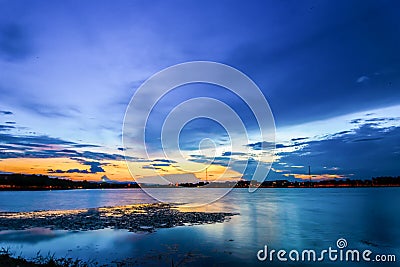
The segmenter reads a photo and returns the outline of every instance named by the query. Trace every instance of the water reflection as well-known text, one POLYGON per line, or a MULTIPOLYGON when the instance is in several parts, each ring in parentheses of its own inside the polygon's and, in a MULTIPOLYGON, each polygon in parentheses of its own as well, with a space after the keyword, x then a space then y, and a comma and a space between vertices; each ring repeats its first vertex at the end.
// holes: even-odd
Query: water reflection
POLYGON ((46 241, 57 238, 62 237, 70 233, 66 231, 54 231, 49 229, 43 228, 31 228, 33 229, 21 230, 17 231, 13 230, 9 231, 0 231, 0 238, 1 242, 6 243, 6 242, 13 243, 25 243, 36 244, 43 241, 46 241))
MULTIPOLYGON (((268 263, 256 261, 256 252, 266 244, 274 249, 322 249, 335 245, 336 240, 341 237, 346 238, 350 247, 360 249, 370 249, 377 253, 398 253, 400 246, 400 208, 397 204, 400 199, 400 188, 331 188, 321 189, 305 188, 303 189, 261 189, 251 194, 245 189, 235 189, 224 198, 208 206, 199 207, 194 210, 200 211, 223 211, 240 213, 228 222, 215 224, 161 229, 152 234, 136 233, 107 229, 95 231, 72 233, 56 232, 52 233, 38 232, 36 242, 27 242, 36 232, 24 233, 19 239, 16 234, 0 233, 0 246, 13 248, 24 255, 35 255, 39 250, 45 253, 49 251, 61 257, 67 255, 84 259, 95 259, 101 262, 119 261, 127 258, 138 266, 150 264, 171 266, 171 262, 190 261, 190 265, 217 265, 228 264, 232 266, 253 265, 264 265, 268 263)), ((75 198, 73 202, 62 203, 65 208, 84 208, 98 206, 124 205, 148 202, 149 198, 139 190, 112 190, 105 192, 97 190, 90 190, 83 193, 74 191, 54 192, 42 195, 42 202, 30 202, 24 210, 40 209, 43 203, 47 203, 49 209, 54 209, 54 204, 45 198, 54 199, 53 193, 60 199, 75 198)), ((4 202, 3 194, 0 198, 2 210, 12 210, 16 207, 21 207, 27 198, 32 197, 32 192, 7 192, 13 203, 4 202)), ((179 194, 191 193, 196 198, 204 197, 204 193, 189 189, 178 194, 175 190, 164 189, 165 196, 173 202, 179 202, 179 194)), ((340 262, 323 264, 341 266, 340 262)), ((193 210, 179 206, 180 211, 193 210)), ((307 264, 293 264, 293 266, 307 266, 307 264)))

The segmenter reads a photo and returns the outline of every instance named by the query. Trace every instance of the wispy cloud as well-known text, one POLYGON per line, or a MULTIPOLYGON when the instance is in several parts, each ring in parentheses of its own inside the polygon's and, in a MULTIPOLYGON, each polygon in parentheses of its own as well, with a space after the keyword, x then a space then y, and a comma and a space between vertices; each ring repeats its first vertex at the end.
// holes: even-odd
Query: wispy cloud
POLYGON ((10 125, 0 125, 0 131, 6 131, 12 129, 16 128, 15 127, 10 125))
POLYGON ((0 114, 3 115, 11 115, 14 113, 10 111, 8 111, 0 110, 0 114))
POLYGON ((365 82, 369 80, 369 77, 367 76, 363 76, 359 77, 356 81, 357 83, 361 83, 365 82))
MULTIPOLYGON (((279 162, 286 164, 284 165, 274 164, 275 168, 280 169, 284 169, 280 166, 291 165, 310 166, 316 176, 324 174, 327 178, 330 175, 337 175, 341 177, 352 178, 371 178, 372 176, 391 175, 398 175, 399 169, 397 164, 400 160, 400 131, 400 127, 393 126, 389 127, 381 127, 375 124, 365 123, 352 130, 325 136, 323 139, 316 140, 312 140, 305 142, 295 150, 290 152, 279 152, 280 157, 279 162), (370 163, 373 158, 373 164, 370 163)), ((293 174, 294 177, 300 177, 304 174, 308 174, 306 167, 303 174, 293 174)), ((287 172, 285 175, 289 177, 293 173, 287 172)))
MULTIPOLYGON (((4 133, 0 133, 0 144, 7 145, 0 152, 0 158, 6 159, 7 158, 22 158, 26 157, 37 158, 48 158, 77 157, 86 158, 94 160, 124 160, 124 156, 120 154, 98 152, 81 149, 99 148, 99 145, 91 144, 81 144, 65 140, 44 135, 18 135, 2 132, 4 133)), ((0 126, 0 130, 7 130, 14 126, 9 126, 3 129, 0 126)))

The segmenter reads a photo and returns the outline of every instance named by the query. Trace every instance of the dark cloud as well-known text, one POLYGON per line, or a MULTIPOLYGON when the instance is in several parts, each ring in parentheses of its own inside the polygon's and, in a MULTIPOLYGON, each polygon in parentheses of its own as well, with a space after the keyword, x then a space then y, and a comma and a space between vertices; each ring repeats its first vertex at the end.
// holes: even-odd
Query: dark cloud
POLYGON ((0 114, 5 115, 13 115, 13 112, 9 111, 6 111, 0 110, 0 114))
POLYGON ((384 139, 381 137, 377 137, 375 138, 366 138, 356 139, 351 142, 363 142, 374 141, 384 139))
MULTIPOLYGON (((79 156, 95 160, 123 160, 126 158, 122 155, 118 154, 113 154, 97 152, 85 151, 84 152, 80 153, 82 152, 77 153, 78 155, 79 156)), ((128 157, 127 158, 127 159, 136 160, 136 158, 128 157)))
POLYGON ((47 148, 48 146, 49 145, 40 144, 30 143, 30 144, 19 142, 11 142, 7 143, 10 145, 14 145, 14 149, 15 148, 16 148, 15 146, 20 147, 24 147, 29 149, 30 148, 47 148))
POLYGON ((28 136, 28 135, 23 136, 19 135, 7 134, 0 134, 0 142, 3 143, 19 143, 28 145, 31 144, 52 145, 70 145, 74 144, 73 142, 65 141, 61 139, 57 138, 50 137, 45 135, 40 135, 36 136, 32 135, 28 136))
POLYGON ((310 138, 308 137, 300 137, 298 138, 292 138, 291 141, 296 142, 296 141, 300 141, 305 140, 310 138))
POLYGON ((142 166, 142 169, 152 169, 150 170, 161 169, 159 168, 155 168, 154 166, 148 165, 144 165, 146 166, 142 166))
POLYGON ((253 143, 246 145, 248 146, 255 150, 269 150, 274 148, 276 144, 264 141, 263 142, 259 142, 253 143))
POLYGON ((50 170, 49 168, 48 173, 60 174, 65 173, 84 173, 86 174, 91 173, 87 170, 73 169, 71 169, 64 171, 60 169, 55 170, 51 169, 50 170))
POLYGON ((9 125, 0 125, 0 131, 10 131, 8 130, 13 129, 16 127, 9 125))
MULTIPOLYGON (((312 173, 316 175, 333 175, 340 177, 363 179, 379 176, 397 176, 400 172, 399 161, 400 163, 400 127, 383 127, 374 123, 365 123, 350 131, 343 131, 328 135, 318 140, 307 140, 304 138, 293 138, 304 142, 294 142, 288 145, 276 144, 277 148, 295 147, 296 149, 290 152, 278 152, 278 159, 273 165, 267 179, 296 179, 294 174, 308 174, 308 170, 307 166, 311 166, 312 173)), ((212 158, 208 158, 202 155, 191 155, 191 161, 201 163, 215 164, 223 166, 229 166, 232 170, 241 171, 244 167, 243 179, 251 179, 254 171, 259 163, 267 168, 268 164, 257 161, 251 157, 247 160, 236 160, 229 157, 231 152, 223 153, 223 157, 212 158)), ((269 146, 261 142, 248 144, 256 150, 269 146)), ((254 177, 258 180, 262 180, 264 177, 254 177)))
MULTIPOLYGON (((396 176, 400 174, 400 127, 378 127, 373 124, 363 124, 352 131, 341 134, 333 134, 325 139, 306 142, 305 145, 292 152, 279 153, 280 159, 278 163, 285 163, 288 165, 306 166, 310 165, 314 173, 327 173, 327 169, 331 169, 330 173, 344 175, 350 178, 369 178, 379 176, 391 175, 396 176)), ((278 164, 274 164, 275 168, 282 169, 278 164)))
POLYGON ((154 162, 148 165, 142 166, 142 169, 146 169, 161 170, 163 166, 164 167, 168 167, 172 165, 172 163, 176 163, 176 161, 164 159, 156 159, 151 162, 154 162))
MULTIPOLYGON (((28 146, 35 147, 39 146, 42 147, 52 145, 59 145, 70 146, 76 148, 80 148, 101 147, 93 144, 79 144, 74 142, 66 141, 62 139, 58 138, 50 137, 46 135, 22 135, 4 134, 0 134, 0 143, 6 143, 19 145, 24 146, 28 146)), ((3 129, 10 129, 15 128, 14 126, 4 125, 0 125, 0 129, 4 127, 3 129)))
MULTIPOLYGON (((382 123, 389 122, 400 121, 400 118, 398 117, 377 117, 373 118, 365 119, 360 118, 354 119, 349 122, 352 124, 365 124, 378 125, 382 125, 382 123)), ((366 116, 370 116, 375 114, 370 113, 372 114, 366 114, 366 116)))
POLYGON ((400 3, 396 2, 388 2, 364 1, 356 3, 347 1, 319 2, 310 14, 306 6, 312 2, 305 1, 294 3, 281 2, 277 5, 275 14, 270 14, 256 26, 260 33, 259 38, 249 38, 248 42, 237 48, 226 61, 244 71, 256 81, 266 96, 272 108, 278 126, 295 124, 329 118, 358 111, 392 105, 400 103, 400 49, 400 28, 397 21, 400 3), (278 28, 274 31, 265 31, 261 32, 261 28, 271 28, 272 24, 278 28), (362 78, 360 84, 354 81, 363 76, 369 76, 368 80, 362 78))
POLYGON ((5 25, 0 25, 0 57, 8 61, 18 61, 23 60, 31 56, 33 52, 33 48, 30 37, 26 29, 21 26, 17 24, 7 24, 5 25))
MULTIPOLYGON (((85 158, 95 160, 124 160, 125 158, 123 155, 88 151, 79 151, 74 148, 84 148, 101 147, 93 144, 80 144, 68 141, 58 138, 51 137, 44 135, 16 135, 5 133, 0 133, 0 144, 4 144, 8 145, 8 149, 14 151, 0 154, 0 158, 16 158, 21 157, 44 158, 67 157, 85 158), (53 146, 60 146, 60 149, 54 149, 53 146)), ((128 157, 129 160, 136 160, 136 158, 128 157)))
POLYGON ((385 122, 399 120, 399 118, 373 118, 369 119, 366 119, 365 122, 385 122))
POLYGON ((361 119, 357 118, 359 119, 354 119, 349 122, 353 124, 357 124, 363 121, 361 120, 363 119, 361 119))
POLYGON ((224 152, 223 151, 222 156, 228 156, 226 157, 231 156, 241 156, 246 155, 246 153, 240 152, 232 152, 226 151, 228 152, 224 152))
POLYGON ((90 166, 90 169, 89 170, 83 169, 84 170, 79 169, 75 169, 63 170, 58 169, 56 170, 50 169, 49 168, 48 173, 83 173, 87 174, 91 173, 92 174, 101 173, 105 172, 103 168, 101 167, 103 164, 99 162, 82 160, 83 159, 74 159, 80 162, 81 164, 85 165, 90 166))
POLYGON ((349 130, 344 130, 346 131, 341 131, 332 135, 336 136, 341 135, 353 132, 349 130))
POLYGON ((156 163, 152 164, 152 166, 157 167, 167 167, 171 165, 172 164, 166 163, 156 163))
POLYGON ((73 144, 72 146, 76 148, 91 148, 89 147, 97 148, 102 146, 91 144, 73 144))
POLYGON ((173 160, 163 159, 155 159, 154 162, 158 162, 171 163, 177 163, 177 162, 173 160))
POLYGON ((99 162, 96 162, 86 161, 82 164, 89 165, 90 167, 90 172, 92 173, 105 172, 103 168, 101 166, 103 165, 99 162))

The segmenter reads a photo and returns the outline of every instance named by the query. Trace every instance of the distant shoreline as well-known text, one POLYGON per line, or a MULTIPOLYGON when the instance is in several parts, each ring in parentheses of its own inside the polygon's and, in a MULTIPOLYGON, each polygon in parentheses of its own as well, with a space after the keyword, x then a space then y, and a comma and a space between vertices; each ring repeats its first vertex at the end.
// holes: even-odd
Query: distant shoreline
MULTIPOLYGON (((188 189, 192 190, 205 189, 215 189, 230 188, 235 189, 233 188, 245 189, 250 187, 189 187, 168 187, 157 186, 153 187, 146 187, 140 188, 142 187, 132 188, 70 188, 66 189, 60 188, 49 189, 45 188, 23 188, 25 189, 17 188, 0 188, 0 192, 23 192, 58 191, 69 191, 90 190, 118 190, 122 189, 135 190, 140 190, 148 188, 155 189, 188 189)), ((349 188, 393 188, 400 187, 400 185, 370 185, 368 186, 310 186, 299 186, 295 187, 291 186, 285 187, 279 187, 273 186, 269 187, 261 186, 257 188, 261 189, 331 189, 344 188, 342 189, 349 188)))
POLYGON ((363 187, 367 188, 376 187, 400 187, 400 176, 396 177, 380 177, 363 180, 341 179, 335 179, 315 181, 310 180, 306 181, 296 181, 280 180, 259 182, 242 180, 235 182, 215 182, 207 183, 203 182, 195 183, 187 183, 164 185, 144 185, 133 182, 104 182, 82 181, 74 181, 67 179, 53 178, 43 175, 7 174, 0 174, 0 191, 42 191, 65 190, 88 189, 129 189, 152 188, 232 188, 356 188, 363 187))

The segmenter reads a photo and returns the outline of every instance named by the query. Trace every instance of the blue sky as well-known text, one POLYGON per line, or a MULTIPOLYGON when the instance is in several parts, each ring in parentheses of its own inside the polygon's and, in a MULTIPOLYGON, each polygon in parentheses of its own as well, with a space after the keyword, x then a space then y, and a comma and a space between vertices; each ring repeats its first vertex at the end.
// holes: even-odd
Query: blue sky
MULTIPOLYGON (((112 169, 101 168, 123 160, 121 133, 124 114, 131 97, 143 81, 162 69, 182 62, 198 60, 216 61, 235 67, 250 77, 261 89, 274 114, 276 126, 277 157, 269 178, 301 178, 310 164, 316 177, 368 178, 381 175, 399 175, 400 147, 399 139, 400 113, 400 4, 395 1, 153 1, 28 1, 0 1, 0 145, 1 171, 14 171, 7 160, 14 158, 69 158, 78 165, 60 169, 60 173, 72 173, 77 170, 97 175, 93 177, 111 176, 112 169)), ((164 111, 192 97, 208 96, 219 99, 239 113, 247 126, 252 127, 251 114, 240 100, 213 86, 192 85, 173 92, 159 103, 158 108, 164 111)), ((224 140, 224 129, 206 120, 197 120, 183 130, 181 140, 183 149, 193 162, 205 162, 208 156, 194 153, 199 140, 208 137, 214 140, 224 140)), ((225 166, 232 159, 232 171, 249 160, 249 155, 239 155, 239 151, 232 151, 230 157, 222 151, 213 165, 225 166)), ((251 154, 263 150, 260 139, 248 144, 251 154)), ((164 168, 154 158, 140 168, 164 168)), ((160 116, 153 116, 151 123, 158 124, 162 120, 160 116)), ((146 161, 139 155, 133 159, 142 163, 146 161)), ((149 134, 157 136, 155 127, 149 134)))

